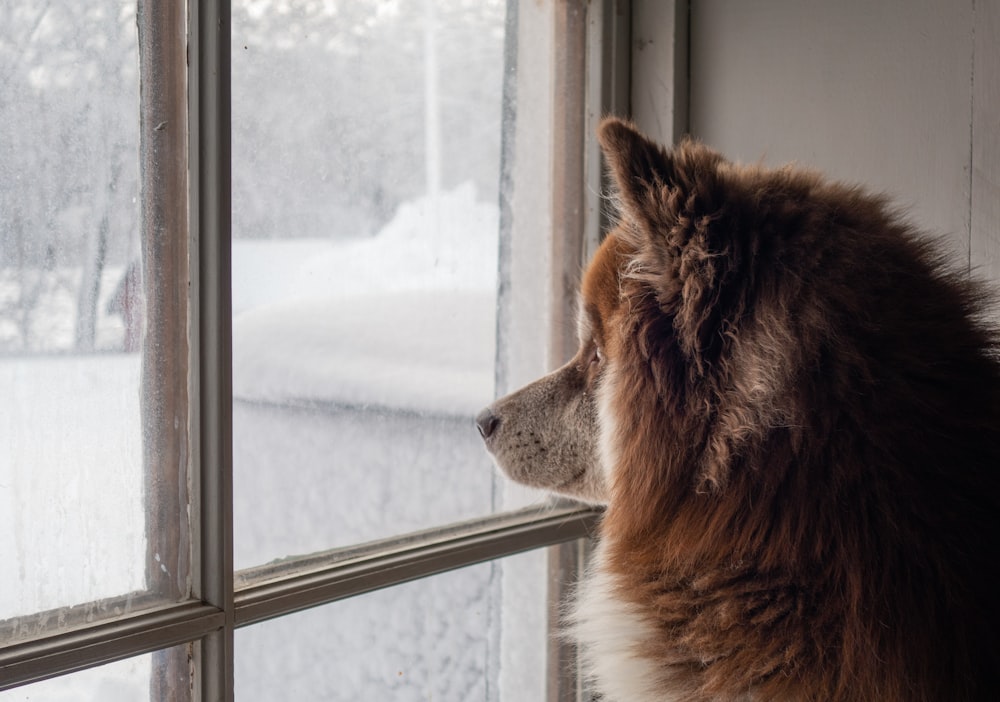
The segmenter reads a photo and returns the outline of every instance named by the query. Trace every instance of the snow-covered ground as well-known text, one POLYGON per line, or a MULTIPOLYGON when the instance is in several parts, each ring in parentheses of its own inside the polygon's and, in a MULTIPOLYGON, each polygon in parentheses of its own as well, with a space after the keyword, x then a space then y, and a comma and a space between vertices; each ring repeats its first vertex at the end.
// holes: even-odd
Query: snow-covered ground
MULTIPOLYGON (((442 195, 441 200, 406 204, 376 237, 337 243, 318 241, 235 241, 233 253, 234 351, 234 541, 237 568, 488 513, 497 508, 496 478, 472 424, 472 415, 493 396, 497 207, 478 203, 470 185, 442 195)), ((145 545, 141 493, 137 355, 0 359, 0 388, 7 398, 0 411, 0 562, 11 564, 13 576, 0 582, 0 619, 55 606, 65 606, 142 587, 145 545)), ((535 606, 503 609, 502 565, 484 564, 237 631, 237 698, 241 700, 498 700, 537 699, 546 624, 535 606), (534 670, 501 671, 501 661, 523 659, 523 650, 535 650, 534 670), (535 632, 514 642, 500 634, 503 629, 535 632)), ((0 694, 0 699, 144 699, 148 664, 141 659, 129 667, 102 669, 0 694)), ((542 553, 507 559, 522 564, 509 570, 544 577, 542 553)))
POLYGON ((145 525, 141 507, 142 482, 138 384, 138 355, 68 356, 0 359, 0 383, 4 399, 0 406, 0 560, 12 569, 0 582, 0 619, 139 590, 144 585, 145 525))
POLYGON ((278 557, 362 541, 487 513, 493 509, 493 475, 471 419, 493 397, 497 208, 477 202, 470 185, 442 195, 435 208, 427 199, 405 205, 376 237, 312 249, 302 244, 297 264, 281 242, 274 242, 275 257, 259 254, 265 243, 235 245, 233 375, 234 400, 235 548, 238 569, 278 557), (243 292, 259 293, 260 280, 271 286, 267 301, 252 306, 243 292), (297 508, 285 514, 275 514, 273 504, 297 508), (269 263, 282 260, 282 270, 269 263))
POLYGON ((341 403, 353 406, 371 406, 452 416, 472 416, 493 393, 497 248, 497 207, 477 202, 471 184, 442 195, 435 208, 427 199, 402 205, 398 213, 376 237, 340 243, 235 242, 234 249, 234 396, 240 401, 341 403))

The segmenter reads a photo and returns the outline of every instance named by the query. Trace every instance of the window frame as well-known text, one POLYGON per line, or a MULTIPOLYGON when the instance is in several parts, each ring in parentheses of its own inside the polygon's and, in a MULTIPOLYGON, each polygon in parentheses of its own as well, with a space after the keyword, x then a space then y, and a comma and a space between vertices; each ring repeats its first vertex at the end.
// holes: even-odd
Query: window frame
MULTIPOLYGON (((190 440, 191 599, 155 607, 114 619, 72 626, 48 635, 0 647, 0 690, 187 643, 196 658, 193 699, 233 700, 233 641, 236 628, 426 576, 538 548, 549 547, 550 618, 555 621, 567 587, 584 566, 587 540, 600 518, 600 510, 568 502, 514 511, 284 562, 279 571, 265 567, 242 570, 236 587, 233 569, 231 317, 231 195, 230 0, 187 2, 187 27, 174 32, 187 58, 187 169, 189 212, 187 239, 190 248, 188 408, 190 440)), ((553 222, 548 365, 564 363, 575 343, 572 312, 581 265, 596 246, 607 219, 601 204, 602 167, 593 137, 593 128, 604 113, 628 113, 631 28, 639 0, 552 0, 541 11, 553 13, 553 59, 550 153, 562 156, 550 160, 553 195, 549 214, 553 222)), ((583 693, 572 647, 555 640, 548 651, 548 700, 578 700, 583 693)), ((186 0, 164 0, 175 12, 186 0)), ((497 377, 502 390, 511 377, 497 377)))

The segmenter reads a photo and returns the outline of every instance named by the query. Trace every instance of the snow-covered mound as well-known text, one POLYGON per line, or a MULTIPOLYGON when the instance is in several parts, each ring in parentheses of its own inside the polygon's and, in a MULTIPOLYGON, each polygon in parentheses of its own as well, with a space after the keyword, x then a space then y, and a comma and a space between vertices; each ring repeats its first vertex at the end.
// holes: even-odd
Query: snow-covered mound
POLYGON ((495 337, 495 301, 498 215, 496 206, 476 202, 471 184, 439 196, 436 205, 428 198, 404 204, 383 230, 372 238, 337 243, 303 242, 234 242, 234 395, 239 399, 342 403, 451 414, 471 414, 492 396, 495 337))

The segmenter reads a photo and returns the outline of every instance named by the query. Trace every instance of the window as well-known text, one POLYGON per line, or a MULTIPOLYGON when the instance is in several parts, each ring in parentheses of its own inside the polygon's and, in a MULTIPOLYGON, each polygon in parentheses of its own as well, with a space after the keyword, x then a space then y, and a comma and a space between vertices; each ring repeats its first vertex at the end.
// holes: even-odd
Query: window
POLYGON ((0 617, 8 622, 13 640, 188 598, 190 569, 184 442, 187 393, 187 302, 183 281, 187 280, 186 187, 182 170, 139 197, 140 181, 153 175, 149 165, 187 146, 183 75, 147 105, 141 130, 138 118, 140 80, 135 7, 120 3, 81 8, 71 3, 4 5, 0 36, 4 90, 0 196, 3 200, 0 347, 4 391, 2 465, 3 562, 11 565, 15 584, 0 595, 0 617), (143 342, 138 330, 147 309, 158 322, 143 342), (138 231, 170 233, 157 242, 138 231), (152 294, 143 302, 143 280, 152 294))
POLYGON ((468 424, 476 393, 506 392, 565 358, 572 341, 571 297, 574 277, 601 233, 599 154, 588 136, 601 113, 629 111, 644 130, 666 142, 686 130, 755 161, 764 149, 810 159, 849 178, 878 173, 908 201, 947 202, 941 222, 984 276, 1000 277, 996 227, 996 78, 995 3, 924 9, 900 24, 892 11, 774 3, 751 9, 739 2, 444 0, 240 0, 231 2, 18 0, 0 3, 0 684, 0 699, 271 699, 279 693, 345 699, 583 700, 570 651, 549 636, 552 606, 579 566, 595 513, 567 504, 538 508, 539 498, 493 476, 468 424), (433 324, 438 335, 471 331, 492 354, 455 380, 465 355, 442 362, 421 334, 433 324), (455 230, 424 227, 435 200, 449 213, 462 212, 479 238, 475 276, 454 261, 455 230), (411 246, 420 226, 443 241, 437 249, 411 246), (495 104, 489 118, 468 116, 471 104, 495 104), (858 104, 884 120, 856 120, 858 104), (896 144, 887 148, 845 149, 843 144, 896 144), (900 45, 921 61, 895 60, 900 45), (478 299, 496 283, 494 305, 478 299), (775 69, 788 80, 760 82, 775 69), (928 61, 943 70, 912 71, 928 61), (337 369, 314 364, 334 356, 337 369))
POLYGON ((494 385, 500 156, 506 6, 503 0, 471 3, 450 2, 287 4, 237 4, 233 12, 233 287, 234 559, 237 570, 293 554, 344 546, 483 515, 498 510, 493 473, 471 421, 494 385))
POLYGON ((572 341, 569 305, 582 254, 599 236, 599 167, 583 135, 620 94, 624 20, 617 3, 424 2, 247 2, 226 3, 112 2, 80 9, 73 2, 9 3, 0 10, 0 68, 3 72, 0 247, 0 376, 4 393, 0 526, 0 556, 15 576, 0 598, 0 693, 55 699, 76 693, 225 700, 285 688, 298 651, 374 651, 353 677, 311 678, 313 694, 361 698, 368 689, 409 700, 458 694, 473 699, 568 699, 576 688, 570 654, 549 640, 548 572, 575 568, 596 513, 570 504, 549 505, 493 475, 470 421, 478 406, 564 358, 572 341))

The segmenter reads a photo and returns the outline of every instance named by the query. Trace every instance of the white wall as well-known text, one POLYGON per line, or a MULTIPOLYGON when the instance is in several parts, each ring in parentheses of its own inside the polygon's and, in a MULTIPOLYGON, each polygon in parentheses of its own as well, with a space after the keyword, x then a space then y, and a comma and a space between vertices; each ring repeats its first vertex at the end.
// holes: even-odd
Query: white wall
MULTIPOLYGON (((1000 282, 1000 51, 999 0, 766 0, 693 0, 689 7, 688 104, 686 130, 735 159, 777 165, 791 160, 821 169, 834 178, 860 182, 893 195, 920 227, 948 235, 957 255, 987 277, 1000 282)), ((650 103, 650 92, 665 100, 669 89, 658 84, 678 70, 670 60, 652 57, 633 46, 633 110, 650 103)), ((675 25, 683 35, 687 27, 667 15, 658 21, 656 31, 633 29, 633 43, 645 34, 662 35, 660 46, 666 45, 675 25)))

